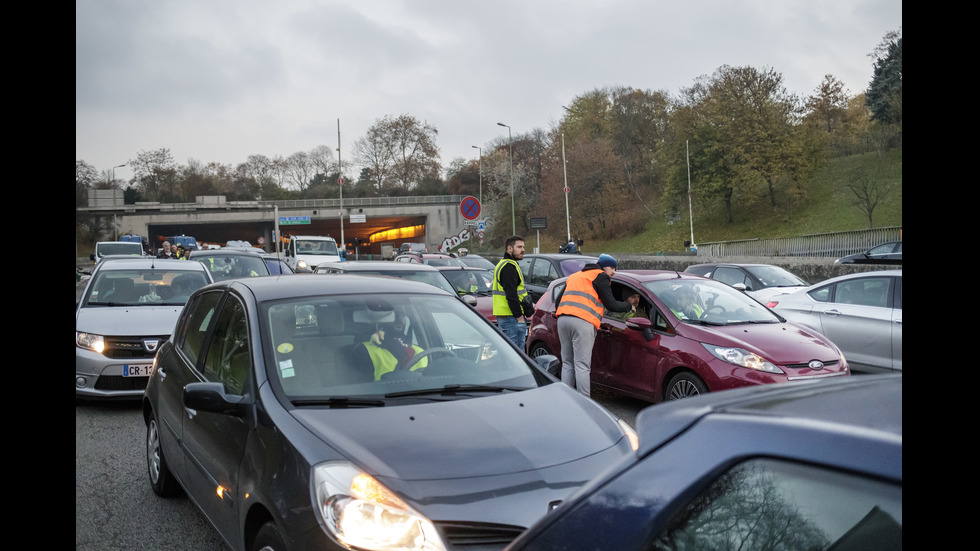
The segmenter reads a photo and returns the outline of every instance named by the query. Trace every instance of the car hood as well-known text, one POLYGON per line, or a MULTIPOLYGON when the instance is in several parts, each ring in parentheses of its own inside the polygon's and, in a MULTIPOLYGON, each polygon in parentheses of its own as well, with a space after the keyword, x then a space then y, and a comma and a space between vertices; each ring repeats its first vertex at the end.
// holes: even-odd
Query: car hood
POLYGON ((370 409, 294 409, 291 414, 329 445, 344 452, 353 461, 372 475, 408 481, 484 477, 533 471, 571 462, 596 454, 615 445, 624 436, 609 414, 565 386, 555 383, 531 390, 429 403, 410 405, 395 405, 370 409))
POLYGON ((784 287, 770 287, 754 291, 746 291, 746 293, 764 305, 774 296, 793 293, 800 290, 808 288, 805 286, 786 286, 784 287))
POLYGON ((80 331, 108 336, 143 335, 168 335, 173 332, 176 322, 183 308, 182 306, 137 306, 115 307, 86 307, 78 310, 76 316, 76 331, 80 331))
POLYGON ((840 356, 835 346, 824 336, 812 330, 792 322, 762 324, 743 324, 724 326, 700 326, 689 324, 683 324, 683 336, 708 344, 743 348, 759 355, 774 363, 783 365, 808 362, 815 359, 826 361, 839 359, 840 356))

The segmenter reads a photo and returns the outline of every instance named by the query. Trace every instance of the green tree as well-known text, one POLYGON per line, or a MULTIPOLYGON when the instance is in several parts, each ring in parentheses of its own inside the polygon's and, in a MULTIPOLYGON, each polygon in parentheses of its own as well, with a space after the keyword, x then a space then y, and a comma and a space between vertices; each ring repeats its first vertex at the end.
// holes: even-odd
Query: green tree
POLYGON ((170 152, 166 147, 151 151, 142 151, 132 160, 127 163, 133 172, 132 182, 135 189, 145 200, 165 202, 182 202, 185 198, 179 197, 178 188, 178 167, 170 152))
POLYGON ((901 30, 888 32, 873 54, 874 60, 873 78, 866 95, 866 102, 872 113, 872 119, 883 123, 896 125, 900 133, 902 124, 902 41, 901 30))

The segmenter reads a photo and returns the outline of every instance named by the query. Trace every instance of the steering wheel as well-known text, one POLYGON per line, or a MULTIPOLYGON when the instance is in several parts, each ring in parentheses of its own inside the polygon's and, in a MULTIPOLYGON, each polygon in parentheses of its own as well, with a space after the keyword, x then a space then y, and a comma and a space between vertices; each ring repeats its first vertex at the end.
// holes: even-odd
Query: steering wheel
POLYGON ((727 312, 727 310, 724 306, 718 305, 713 305, 709 307, 703 312, 702 317, 706 315, 714 310, 720 310, 720 314, 721 313, 727 312))
POLYGON ((446 348, 431 348, 418 353, 417 353, 410 359, 406 362, 404 366, 396 367, 396 370, 403 370, 410 371, 412 367, 416 365, 422 358, 432 355, 435 355, 443 352, 451 357, 457 357, 455 353, 451 350, 446 348))

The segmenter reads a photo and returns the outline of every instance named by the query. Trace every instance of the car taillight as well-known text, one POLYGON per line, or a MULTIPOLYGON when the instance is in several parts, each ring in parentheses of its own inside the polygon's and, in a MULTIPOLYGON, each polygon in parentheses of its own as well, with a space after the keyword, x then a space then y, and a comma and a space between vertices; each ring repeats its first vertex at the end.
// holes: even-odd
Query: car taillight
POLYGON ((770 300, 766 305, 767 308, 771 309, 775 308, 778 303, 778 301, 774 301, 770 300))

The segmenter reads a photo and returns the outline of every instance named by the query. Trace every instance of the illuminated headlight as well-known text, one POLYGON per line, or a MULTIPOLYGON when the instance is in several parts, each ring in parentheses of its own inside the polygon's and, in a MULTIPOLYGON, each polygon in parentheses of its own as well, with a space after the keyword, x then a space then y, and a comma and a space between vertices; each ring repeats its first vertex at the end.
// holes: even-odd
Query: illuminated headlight
POLYGON ((331 462, 314 466, 313 480, 316 503, 314 505, 328 530, 344 545, 364 550, 411 550, 434 551, 446 549, 433 523, 414 509, 378 481, 346 462, 331 462))
POLYGON ((306 262, 303 260, 298 260, 297 263, 297 268, 301 269, 305 269, 308 267, 306 262))
POLYGON ((100 335, 76 331, 76 346, 92 350, 98 353, 102 353, 105 347, 104 338, 100 335))
POLYGON ((719 359, 732 364, 747 368, 770 373, 776 373, 780 374, 784 373, 781 369, 756 354, 752 353, 740 348, 724 347, 702 343, 703 346, 713 355, 719 359))

